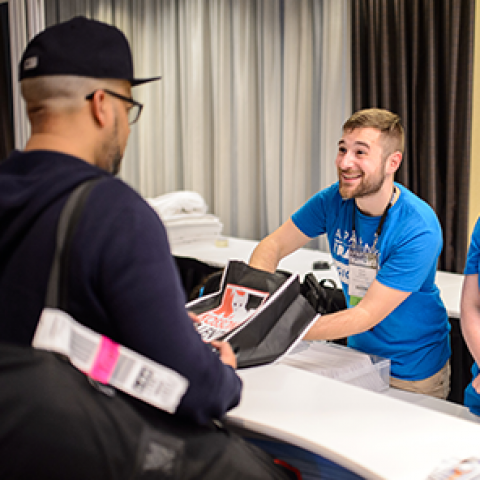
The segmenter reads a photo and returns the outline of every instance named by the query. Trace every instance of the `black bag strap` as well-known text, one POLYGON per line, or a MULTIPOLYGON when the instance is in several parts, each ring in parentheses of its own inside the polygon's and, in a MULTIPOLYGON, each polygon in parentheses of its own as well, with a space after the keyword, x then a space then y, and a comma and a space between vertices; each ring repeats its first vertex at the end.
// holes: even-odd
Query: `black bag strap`
POLYGON ((100 176, 87 180, 76 187, 70 195, 62 210, 57 227, 56 246, 53 262, 50 272, 45 303, 45 307, 56 308, 66 310, 67 306, 67 293, 68 295, 67 275, 69 267, 69 259, 72 240, 79 220, 87 199, 92 189, 103 177, 100 176))

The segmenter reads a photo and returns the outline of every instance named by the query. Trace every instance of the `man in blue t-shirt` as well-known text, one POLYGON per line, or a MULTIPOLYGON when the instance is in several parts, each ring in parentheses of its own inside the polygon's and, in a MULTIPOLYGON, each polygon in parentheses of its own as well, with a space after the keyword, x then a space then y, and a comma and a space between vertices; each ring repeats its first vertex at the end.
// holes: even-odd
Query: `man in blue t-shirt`
POLYGON ((462 332, 468 347, 475 361, 472 367, 472 380, 465 390, 464 403, 470 410, 473 414, 480 415, 480 377, 479 373, 480 353, 480 296, 479 291, 480 285, 479 281, 480 261, 480 219, 478 219, 475 226, 471 239, 464 271, 465 276, 463 285, 461 301, 461 322, 462 332))
POLYGON ((348 309, 321 317, 310 329, 305 338, 309 340, 348 338, 349 346, 365 352, 387 357, 391 360, 391 386, 446 399, 449 392, 450 376, 449 357, 450 353, 448 316, 435 283, 436 266, 442 247, 442 231, 436 215, 428 205, 404 187, 394 182, 394 175, 401 164, 404 146, 404 131, 398 116, 386 110, 370 109, 357 112, 344 124, 336 161, 339 181, 317 193, 277 230, 260 242, 250 258, 250 265, 273 272, 282 258, 296 250, 318 235, 327 234, 331 252, 340 277, 348 309))

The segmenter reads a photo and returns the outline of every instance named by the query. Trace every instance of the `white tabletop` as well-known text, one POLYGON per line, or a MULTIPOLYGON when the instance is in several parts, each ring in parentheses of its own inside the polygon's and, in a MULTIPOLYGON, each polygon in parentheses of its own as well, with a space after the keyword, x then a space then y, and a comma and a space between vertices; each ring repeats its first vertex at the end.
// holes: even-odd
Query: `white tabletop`
POLYGON ((437 271, 436 278, 436 283, 440 291, 441 297, 447 310, 449 318, 460 318, 460 303, 464 274, 459 274, 440 271, 437 271))
MULTIPOLYGON (((480 421, 463 406, 425 396, 392 389, 382 394, 365 390, 286 365, 269 365, 239 371, 244 387, 240 405, 228 414, 227 420, 231 425, 296 445, 323 456, 369 479, 424 480, 443 460, 455 457, 462 459, 471 456, 480 457, 480 421)), ((215 266, 224 267, 231 259, 247 261, 258 242, 228 237, 228 246, 218 247, 211 243, 198 243, 173 246, 172 252, 175 256, 195 258, 215 266)), ((463 275, 437 272, 436 280, 450 317, 459 318, 459 306, 463 275)), ((331 254, 316 250, 300 249, 281 261, 279 268, 303 275, 313 270, 313 262, 319 260, 331 262, 331 254)), ((340 285, 336 269, 313 271, 318 278, 332 278, 340 285)))
MULTIPOLYGON (((231 425, 263 434, 301 447, 331 460, 368 479, 423 480, 444 460, 454 457, 461 459, 480 455, 480 424, 462 419, 455 413, 450 415, 406 401, 400 400, 393 395, 376 393, 285 365, 268 365, 239 371, 244 387, 241 403, 227 415, 227 420, 231 425)), ((438 401, 442 411, 448 411, 448 402, 438 401)), ((421 404, 429 405, 424 396, 418 396, 421 404)), ((462 406, 452 405, 452 409, 466 411, 462 406)), ((418 397, 401 391, 404 397, 418 397)))
MULTIPOLYGON (((222 247, 218 247, 212 242, 199 242, 172 246, 172 255, 180 257, 189 257, 194 258, 214 266, 223 267, 231 260, 241 260, 248 263, 250 256, 258 242, 256 241, 229 237, 225 239, 229 245, 222 247)), ((329 278, 333 279, 340 288, 341 285, 337 271, 333 265, 329 270, 313 270, 313 262, 319 260, 333 262, 330 253, 304 248, 298 250, 280 261, 279 268, 299 274, 301 279, 307 273, 313 271, 318 279, 329 278)), ((459 274, 437 271, 436 282, 450 318, 460 318, 460 300, 463 281, 463 275, 459 274)))

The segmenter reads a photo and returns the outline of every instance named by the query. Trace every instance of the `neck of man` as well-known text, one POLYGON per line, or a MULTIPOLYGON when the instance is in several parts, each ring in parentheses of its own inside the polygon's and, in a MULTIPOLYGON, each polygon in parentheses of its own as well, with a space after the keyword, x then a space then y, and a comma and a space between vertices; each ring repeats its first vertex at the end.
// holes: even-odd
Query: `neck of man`
POLYGON ((388 205, 392 200, 392 195, 394 191, 394 187, 393 178, 389 181, 386 179, 381 189, 377 192, 363 197, 355 198, 355 202, 359 210, 364 214, 370 216, 381 216, 384 212, 388 205))
POLYGON ((77 157, 89 163, 93 163, 90 142, 84 140, 92 137, 90 132, 85 130, 80 122, 71 122, 72 126, 67 122, 62 123, 58 122, 50 122, 46 127, 39 127, 33 124, 30 138, 28 139, 24 151, 43 150, 53 151, 70 155, 77 157))

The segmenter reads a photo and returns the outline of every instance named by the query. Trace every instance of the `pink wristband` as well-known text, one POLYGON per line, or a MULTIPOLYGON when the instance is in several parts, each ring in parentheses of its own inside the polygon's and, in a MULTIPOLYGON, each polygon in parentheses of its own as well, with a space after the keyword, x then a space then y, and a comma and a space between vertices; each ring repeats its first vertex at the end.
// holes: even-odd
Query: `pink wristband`
POLYGON ((102 336, 99 348, 93 365, 89 373, 90 377, 102 383, 107 384, 113 372, 119 356, 119 346, 120 345, 106 337, 102 336))

